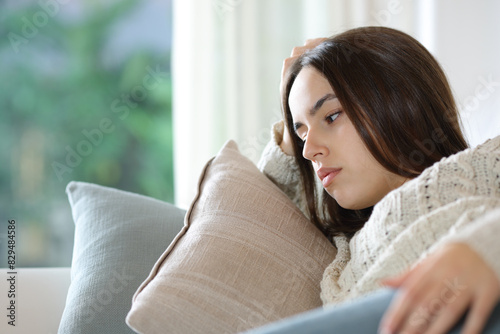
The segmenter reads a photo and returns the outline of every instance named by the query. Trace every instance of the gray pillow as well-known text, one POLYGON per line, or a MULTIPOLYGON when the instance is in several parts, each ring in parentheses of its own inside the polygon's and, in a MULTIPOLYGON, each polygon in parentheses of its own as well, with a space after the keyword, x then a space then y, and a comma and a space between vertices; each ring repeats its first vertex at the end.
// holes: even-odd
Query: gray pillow
POLYGON ((145 280, 156 261, 183 227, 185 211, 165 202, 144 196, 93 184, 78 182, 70 182, 66 190, 71 205, 75 228, 75 240, 71 272, 71 282, 64 311, 58 333, 121 333, 134 333, 125 323, 126 314, 130 309, 133 294, 141 283, 145 280))

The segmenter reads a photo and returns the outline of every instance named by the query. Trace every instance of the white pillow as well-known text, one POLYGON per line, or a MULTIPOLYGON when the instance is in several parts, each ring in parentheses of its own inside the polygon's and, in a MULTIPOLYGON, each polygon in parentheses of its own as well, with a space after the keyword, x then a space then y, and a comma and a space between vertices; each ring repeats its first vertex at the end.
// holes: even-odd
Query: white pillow
POLYGON ((187 214, 184 228, 160 258, 147 279, 136 292, 133 304, 126 321, 138 333, 235 333, 321 306, 320 293, 320 283, 324 269, 335 257, 336 249, 283 192, 261 173, 252 162, 240 154, 235 142, 228 142, 214 159, 207 164, 200 178, 198 194, 187 214))

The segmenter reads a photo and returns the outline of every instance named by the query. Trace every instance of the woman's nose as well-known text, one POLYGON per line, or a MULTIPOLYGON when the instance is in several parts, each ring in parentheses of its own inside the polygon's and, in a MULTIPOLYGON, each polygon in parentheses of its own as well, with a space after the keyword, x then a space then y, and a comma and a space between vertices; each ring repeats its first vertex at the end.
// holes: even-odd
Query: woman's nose
POLYGON ((323 144, 324 139, 316 133, 309 131, 306 138, 304 145, 302 154, 305 159, 315 162, 321 157, 325 156, 327 152, 327 147, 323 144))

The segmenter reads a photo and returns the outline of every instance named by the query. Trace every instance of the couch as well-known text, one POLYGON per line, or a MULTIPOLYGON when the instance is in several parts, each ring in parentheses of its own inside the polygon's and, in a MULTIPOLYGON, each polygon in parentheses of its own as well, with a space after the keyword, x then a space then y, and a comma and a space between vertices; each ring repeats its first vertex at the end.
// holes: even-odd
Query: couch
MULTIPOLYGON (((75 237, 71 268, 18 268, 16 278, 16 327, 9 326, 4 319, 0 325, 1 333, 205 333, 237 333, 321 306, 319 285, 324 269, 336 256, 336 249, 275 184, 262 174, 250 160, 240 154, 236 143, 229 141, 214 158, 209 161, 200 175, 197 194, 187 211, 157 199, 99 185, 72 181, 66 188, 75 226, 75 237)), ((8 290, 8 269, 2 269, 1 291, 8 290)))

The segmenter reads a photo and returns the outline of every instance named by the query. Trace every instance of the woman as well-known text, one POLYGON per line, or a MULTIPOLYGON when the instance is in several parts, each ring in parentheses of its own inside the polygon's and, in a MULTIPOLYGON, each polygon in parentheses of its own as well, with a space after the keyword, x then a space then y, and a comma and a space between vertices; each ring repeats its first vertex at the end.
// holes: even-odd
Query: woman
MULTIPOLYGON (((337 258, 326 270, 321 285, 323 303, 327 305, 353 300, 385 285, 398 289, 378 328, 385 333, 445 333, 467 312, 463 326, 464 333, 480 333, 500 297, 500 248, 495 241, 500 229, 500 136, 470 150, 461 132, 457 108, 444 73, 432 55, 415 39, 399 31, 380 27, 365 27, 351 30, 331 38, 308 41, 304 47, 294 49, 291 57, 285 61, 283 70, 282 99, 285 121, 274 126, 273 139, 264 152, 259 166, 268 177, 284 190, 338 248, 337 258)), ((325 332, 335 332, 335 328, 325 328, 325 332)))

